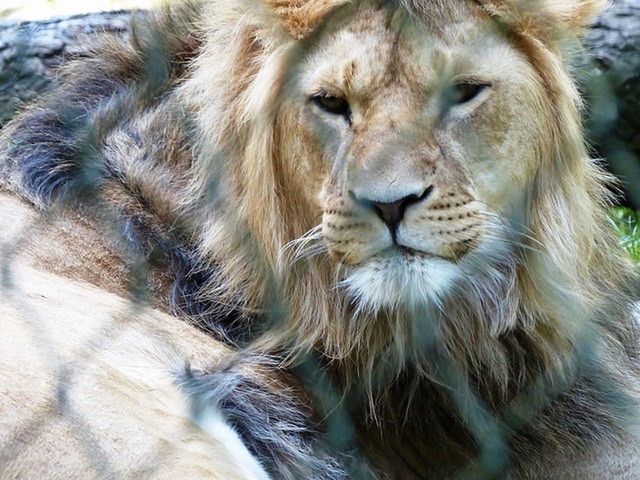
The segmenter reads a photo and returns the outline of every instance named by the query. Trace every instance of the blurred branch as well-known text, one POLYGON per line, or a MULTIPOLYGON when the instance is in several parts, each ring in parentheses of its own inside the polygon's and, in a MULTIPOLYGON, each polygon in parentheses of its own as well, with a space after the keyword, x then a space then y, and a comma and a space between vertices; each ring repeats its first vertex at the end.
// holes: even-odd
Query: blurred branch
POLYGON ((0 12, 0 19, 5 18, 12 14, 16 12, 18 10, 15 8, 7 8, 5 9, 1 9, 0 12))

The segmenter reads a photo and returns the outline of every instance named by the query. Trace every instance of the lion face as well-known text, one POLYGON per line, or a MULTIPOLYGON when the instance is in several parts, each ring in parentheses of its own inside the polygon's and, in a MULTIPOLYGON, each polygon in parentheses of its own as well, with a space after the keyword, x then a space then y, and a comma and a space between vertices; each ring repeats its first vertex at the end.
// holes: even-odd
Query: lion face
POLYGON ((331 258, 346 269, 343 286, 367 308, 391 307, 440 297, 459 279, 472 274, 469 267, 492 261, 505 247, 505 239, 522 218, 527 181, 536 169, 539 140, 545 127, 537 122, 543 91, 532 68, 479 7, 463 4, 436 13, 440 18, 432 22, 420 21, 398 11, 366 4, 331 22, 302 63, 296 79, 299 124, 313 140, 314 160, 296 158, 311 163, 312 177, 322 181, 306 190, 322 213, 322 235, 331 258))

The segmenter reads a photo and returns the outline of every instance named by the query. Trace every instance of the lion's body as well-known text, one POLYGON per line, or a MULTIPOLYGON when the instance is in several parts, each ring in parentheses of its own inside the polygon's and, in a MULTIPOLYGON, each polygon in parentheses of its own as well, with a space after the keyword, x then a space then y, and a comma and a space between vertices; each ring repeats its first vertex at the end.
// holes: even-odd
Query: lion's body
MULTIPOLYGON (((48 271, 49 254, 73 254, 73 250, 99 254, 100 246, 86 237, 76 237, 71 248, 63 232, 75 223, 67 219, 46 226, 32 208, 5 194, 0 194, 0 240, 5 252, 5 276, 0 312, 0 370, 3 380, 0 388, 1 434, 0 479, 176 478, 240 479, 269 478, 230 429, 202 428, 194 423, 189 396, 175 384, 189 361, 194 368, 207 368, 228 353, 225 346, 173 317, 80 281, 48 271)), ((57 269, 74 258, 68 257, 55 263, 57 269)), ((72 236, 81 231, 76 224, 72 236)))
MULTIPOLYGON (((280 354, 292 365, 311 352, 317 353, 354 422, 354 442, 382 478, 489 478, 494 474, 522 478, 640 478, 635 432, 640 392, 637 333, 632 307, 637 279, 607 225, 606 177, 588 157, 580 126, 579 97, 568 72, 565 50, 596 10, 599 2, 589 0, 541 1, 536 10, 515 1, 292 1, 212 0, 200 6, 179 7, 137 27, 134 39, 100 47, 94 56, 69 65, 59 88, 20 115, 4 130, 0 171, 4 185, 44 211, 57 212, 68 226, 64 242, 40 253, 39 265, 126 296, 131 267, 134 281, 145 284, 153 306, 188 320, 224 341, 280 354)), ((268 422, 238 420, 248 449, 273 477, 341 478, 342 470, 325 453, 323 441, 269 430, 268 422)), ((278 401, 291 401, 279 429, 293 416, 301 427, 309 399, 288 393, 278 401)), ((328 413, 338 406, 316 399, 310 404, 328 413)), ((251 405, 254 391, 247 386, 243 406, 251 405)))
MULTIPOLYGON (((0 370, 3 380, 0 390, 0 479, 89 479, 120 478, 257 480, 273 478, 263 466, 269 455, 257 455, 262 445, 246 441, 245 434, 271 422, 284 424, 284 430, 273 424, 264 439, 274 445, 281 441, 281 452, 274 452, 272 460, 289 455, 288 448, 303 456, 308 445, 296 435, 313 435, 305 409, 298 411, 291 399, 293 384, 282 377, 268 359, 245 357, 234 363, 230 347, 181 320, 132 297, 128 267, 87 216, 70 211, 44 215, 14 196, 0 191, 0 249, 3 261, 3 280, 0 307, 0 370)), ((306 472, 320 478, 342 478, 339 468, 319 451, 314 451, 314 457, 305 463, 306 472)))

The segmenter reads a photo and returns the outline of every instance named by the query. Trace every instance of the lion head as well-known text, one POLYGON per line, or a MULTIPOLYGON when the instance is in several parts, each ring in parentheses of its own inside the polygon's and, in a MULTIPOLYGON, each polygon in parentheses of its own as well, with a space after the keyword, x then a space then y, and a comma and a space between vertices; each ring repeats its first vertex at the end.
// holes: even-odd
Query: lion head
POLYGON ((287 313, 284 328, 294 346, 308 350, 320 346, 327 356, 372 369, 387 355, 400 370, 424 356, 424 343, 436 343, 465 367, 488 368, 494 377, 507 378, 512 358, 501 343, 508 332, 525 330, 542 364, 557 364, 572 344, 577 324, 597 318, 619 298, 632 273, 610 234, 606 219, 606 176, 589 157, 581 131, 579 94, 569 74, 567 51, 601 4, 596 1, 316 1, 213 2, 208 40, 192 75, 181 88, 186 102, 197 102, 199 182, 207 188, 214 178, 224 184, 225 200, 203 221, 202 240, 222 267, 227 291, 252 291, 253 308, 262 308, 272 300, 270 282, 281 285, 287 313))

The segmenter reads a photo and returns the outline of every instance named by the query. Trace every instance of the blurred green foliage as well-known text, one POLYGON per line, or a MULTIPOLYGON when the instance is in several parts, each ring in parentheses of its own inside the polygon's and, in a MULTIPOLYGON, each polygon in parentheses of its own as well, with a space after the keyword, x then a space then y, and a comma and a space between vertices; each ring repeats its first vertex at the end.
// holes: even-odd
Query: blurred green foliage
POLYGON ((634 260, 640 264, 640 213, 627 208, 614 208, 611 215, 612 224, 620 239, 621 244, 630 254, 634 260))

